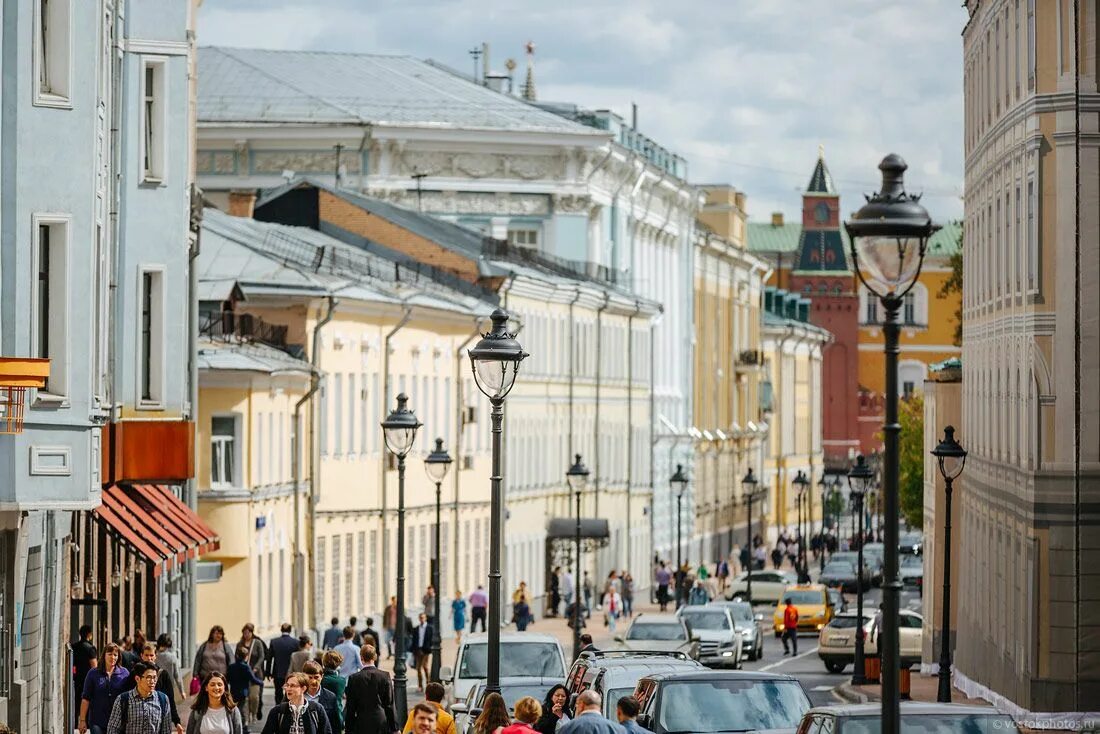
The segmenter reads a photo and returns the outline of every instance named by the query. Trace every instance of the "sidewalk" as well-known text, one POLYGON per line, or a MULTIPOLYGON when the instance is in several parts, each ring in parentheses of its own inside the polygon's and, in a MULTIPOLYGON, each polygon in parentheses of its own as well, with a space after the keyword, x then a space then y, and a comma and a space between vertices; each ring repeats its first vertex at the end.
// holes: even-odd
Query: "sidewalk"
MULTIPOLYGON (((881 684, 854 685, 849 681, 835 688, 835 694, 848 703, 862 703, 877 702, 881 700, 881 684)), ((937 702, 939 680, 937 676, 923 675, 913 672, 911 676, 911 700, 925 702, 937 702)), ((957 689, 951 688, 952 703, 958 703, 983 706, 990 706, 989 702, 979 698, 970 698, 957 689)))

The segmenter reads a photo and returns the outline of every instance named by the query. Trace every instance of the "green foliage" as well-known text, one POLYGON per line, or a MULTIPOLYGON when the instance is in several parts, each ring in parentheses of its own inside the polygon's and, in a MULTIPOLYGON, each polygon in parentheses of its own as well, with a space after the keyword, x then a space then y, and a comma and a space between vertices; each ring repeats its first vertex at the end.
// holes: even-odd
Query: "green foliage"
POLYGON ((958 249, 950 258, 951 273, 947 280, 943 283, 937 295, 941 299, 956 293, 960 295, 960 303, 955 312, 955 326, 953 340, 954 346, 961 346, 962 324, 961 296, 963 288, 963 259, 962 255, 963 235, 963 229, 959 228, 958 249))
POLYGON ((924 461, 923 441, 924 423, 923 396, 916 392, 911 398, 899 400, 899 423, 900 427, 899 446, 899 501, 901 513, 911 527, 919 529, 923 523, 924 461))
POLYGON ((825 506, 826 512, 827 524, 831 529, 835 524, 836 517, 845 517, 845 501, 842 493, 830 493, 826 495, 827 499, 825 506))

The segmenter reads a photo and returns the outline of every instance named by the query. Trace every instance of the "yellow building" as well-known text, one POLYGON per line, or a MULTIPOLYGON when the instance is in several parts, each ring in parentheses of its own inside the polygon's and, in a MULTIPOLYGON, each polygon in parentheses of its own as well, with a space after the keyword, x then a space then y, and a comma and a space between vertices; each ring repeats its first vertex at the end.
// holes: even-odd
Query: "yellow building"
POLYGON ((727 185, 704 186, 705 203, 699 214, 695 240, 694 311, 694 358, 693 435, 696 455, 692 496, 694 527, 686 557, 696 561, 715 561, 728 555, 734 546, 745 544, 746 520, 740 499, 740 480, 749 467, 760 473, 767 431, 760 400, 761 384, 766 378, 761 339, 763 282, 770 270, 765 262, 745 249, 745 194, 727 185))

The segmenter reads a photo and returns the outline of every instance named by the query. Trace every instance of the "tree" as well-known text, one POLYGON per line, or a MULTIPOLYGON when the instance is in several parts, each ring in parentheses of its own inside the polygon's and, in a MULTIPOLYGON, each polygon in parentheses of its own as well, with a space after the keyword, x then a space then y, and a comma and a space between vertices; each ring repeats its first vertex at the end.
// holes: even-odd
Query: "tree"
POLYGON ((923 396, 919 393, 914 393, 910 398, 899 401, 899 502, 902 515, 912 528, 921 528, 923 523, 924 465, 924 450, 923 443, 924 421, 923 396))
POLYGON ((951 255, 949 262, 951 269, 951 273, 941 286, 937 294, 938 298, 945 298, 953 294, 959 294, 959 305, 954 312, 955 322, 953 341, 955 346, 961 346, 962 324, 962 315, 961 296, 963 288, 963 258, 962 254, 963 238, 963 230, 960 226, 956 252, 951 255))

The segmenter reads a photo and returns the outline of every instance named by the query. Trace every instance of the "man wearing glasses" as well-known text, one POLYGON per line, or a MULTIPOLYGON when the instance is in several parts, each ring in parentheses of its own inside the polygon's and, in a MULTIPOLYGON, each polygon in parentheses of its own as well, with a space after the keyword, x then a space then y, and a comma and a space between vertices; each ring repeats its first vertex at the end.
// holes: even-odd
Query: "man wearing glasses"
POLYGON ((306 699, 306 693, 309 687, 309 677, 304 673, 289 673, 283 685, 284 701, 270 709, 262 734, 333 734, 329 719, 324 710, 318 703, 306 699))
POLYGON ((131 673, 135 681, 135 688, 120 695, 115 699, 107 729, 107 734, 172 734, 173 727, 167 697, 155 689, 158 678, 158 671, 155 665, 142 661, 135 664, 131 673))

